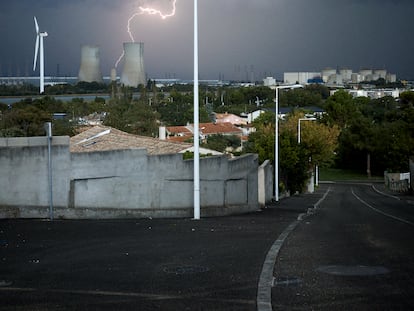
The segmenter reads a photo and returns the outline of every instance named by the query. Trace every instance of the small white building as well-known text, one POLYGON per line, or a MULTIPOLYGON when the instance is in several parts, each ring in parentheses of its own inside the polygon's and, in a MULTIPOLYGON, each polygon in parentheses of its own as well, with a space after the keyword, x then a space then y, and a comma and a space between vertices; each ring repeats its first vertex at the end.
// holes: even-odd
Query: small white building
POLYGON ((265 77, 267 78, 263 79, 264 86, 272 86, 276 85, 276 79, 272 77, 265 77))

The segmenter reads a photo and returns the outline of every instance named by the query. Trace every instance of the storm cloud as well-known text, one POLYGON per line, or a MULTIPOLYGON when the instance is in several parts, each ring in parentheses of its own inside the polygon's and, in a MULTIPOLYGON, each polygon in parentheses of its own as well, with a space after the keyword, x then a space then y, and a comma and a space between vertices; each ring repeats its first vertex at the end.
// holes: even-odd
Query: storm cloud
MULTIPOLYGON (((414 24, 411 14, 414 10, 414 1, 403 0, 199 0, 200 78, 216 79, 220 75, 228 79, 243 78, 253 70, 256 79, 262 79, 266 74, 281 78, 284 71, 319 71, 327 67, 340 68, 345 67, 357 70, 364 68, 385 68, 403 78, 414 78, 414 65, 413 59, 414 45, 411 35, 414 24)), ((173 0, 122 1, 96 0, 81 0, 59 1, 43 0, 31 1, 27 0, 11 1, 0 2, 0 33, 2 40, 0 51, 0 75, 31 75, 35 37, 33 16, 36 15, 42 31, 47 31, 50 35, 45 40, 46 74, 55 75, 58 66, 61 75, 78 75, 81 44, 95 44, 100 46, 102 71, 107 76, 122 51, 122 43, 130 40, 126 28, 128 18, 137 11, 139 5, 151 5, 163 11, 170 11, 173 0)), ((134 39, 145 42, 145 66, 150 78, 179 77, 184 79, 192 77, 193 0, 177 0, 176 16, 162 20, 156 15, 139 15, 131 23, 134 39)))

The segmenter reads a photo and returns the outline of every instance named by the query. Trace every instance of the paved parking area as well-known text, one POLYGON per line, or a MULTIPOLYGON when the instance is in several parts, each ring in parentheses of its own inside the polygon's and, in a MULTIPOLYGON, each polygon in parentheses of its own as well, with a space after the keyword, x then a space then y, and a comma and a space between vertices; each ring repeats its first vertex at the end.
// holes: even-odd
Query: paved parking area
POLYGON ((189 219, 142 219, 91 221, 0 220, 0 288, 1 310, 196 310, 256 310, 256 301, 258 281, 267 252, 283 230, 314 202, 320 198, 320 193, 300 196, 284 200, 277 205, 257 212, 244 215, 218 218, 208 218, 197 221, 189 219))

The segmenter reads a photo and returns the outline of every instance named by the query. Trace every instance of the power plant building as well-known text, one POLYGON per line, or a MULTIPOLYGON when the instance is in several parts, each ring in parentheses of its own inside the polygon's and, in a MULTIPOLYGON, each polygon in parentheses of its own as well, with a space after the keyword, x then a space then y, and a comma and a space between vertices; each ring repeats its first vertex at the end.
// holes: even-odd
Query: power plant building
POLYGON ((285 72, 284 75, 284 83, 287 84, 294 84, 298 83, 301 84, 306 84, 313 80, 320 79, 322 73, 318 72, 285 72))
POLYGON ((103 82, 102 74, 100 68, 100 51, 98 46, 90 45, 83 45, 81 48, 81 60, 78 78, 79 81, 90 82, 103 82))
POLYGON ((120 82, 126 86, 132 87, 136 87, 141 84, 146 85, 146 77, 144 67, 144 43, 141 42, 137 43, 133 42, 124 43, 124 64, 120 82))
POLYGON ((386 69, 379 69, 375 70, 369 69, 364 69, 354 73, 351 69, 344 68, 339 70, 328 68, 318 72, 284 72, 284 84, 295 84, 324 83, 328 85, 343 85, 343 84, 375 81, 379 79, 385 79, 389 83, 393 83, 397 81, 396 75, 388 73, 386 69))

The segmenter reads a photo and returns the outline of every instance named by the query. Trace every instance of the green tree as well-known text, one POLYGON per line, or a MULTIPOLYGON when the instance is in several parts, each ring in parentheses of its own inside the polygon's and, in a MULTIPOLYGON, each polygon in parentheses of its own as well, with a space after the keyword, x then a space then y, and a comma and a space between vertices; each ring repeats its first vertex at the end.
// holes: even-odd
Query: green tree
POLYGON ((233 135, 229 135, 215 134, 217 135, 212 135, 207 137, 207 142, 201 145, 203 147, 221 152, 225 152, 228 147, 232 148, 233 149, 240 147, 241 143, 241 141, 240 137, 233 135))
POLYGON ((359 112, 358 108, 355 103, 353 99, 352 95, 343 90, 339 90, 333 95, 328 98, 325 105, 325 109, 326 113, 324 117, 324 121, 329 125, 336 124, 342 129, 347 127, 357 116, 359 112))
POLYGON ((27 105, 29 106, 18 108, 14 108, 9 111, 3 115, 3 121, 2 136, 24 136, 28 137, 35 136, 41 136, 45 135, 44 124, 46 122, 50 122, 52 118, 51 114, 37 107, 32 105, 27 105))
MULTIPOLYGON (((293 193, 297 191, 302 191, 304 185, 309 177, 310 170, 315 164, 322 165, 332 162, 337 144, 337 140, 339 133, 339 128, 335 126, 331 127, 321 123, 310 122, 306 122, 303 127, 301 134, 303 138, 301 144, 298 144, 297 137, 297 129, 298 119, 303 117, 303 113, 299 112, 289 116, 285 121, 281 120, 279 124, 279 164, 283 186, 279 185, 281 189, 286 188, 293 193)), ((274 161, 275 141, 274 113, 264 113, 253 122, 257 131, 249 135, 249 140, 246 146, 246 152, 254 152, 258 154, 260 163, 267 159, 274 161)))
POLYGON ((148 104, 142 101, 130 100, 126 97, 119 99, 111 100, 107 108, 108 112, 104 122, 105 125, 113 127, 126 132, 138 135, 151 136, 153 137, 157 135, 158 131, 158 113, 152 110, 148 104))
MULTIPOLYGON (((414 97, 410 92, 404 92, 398 103, 393 97, 385 97, 377 99, 372 99, 360 97, 353 99, 353 104, 346 100, 346 105, 341 105, 337 98, 331 106, 339 109, 328 109, 328 114, 324 119, 341 126, 337 162, 338 167, 368 172, 368 177, 372 173, 382 175, 384 170, 395 171, 408 170, 409 157, 414 153, 414 109, 411 103, 414 97)), ((342 93, 341 98, 347 98, 342 93)))

